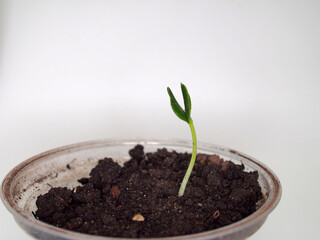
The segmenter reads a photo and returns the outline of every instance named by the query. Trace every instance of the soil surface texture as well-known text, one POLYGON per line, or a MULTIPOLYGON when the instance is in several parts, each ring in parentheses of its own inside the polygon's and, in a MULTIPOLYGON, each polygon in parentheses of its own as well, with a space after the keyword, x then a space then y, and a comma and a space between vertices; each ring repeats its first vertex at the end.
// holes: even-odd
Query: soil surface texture
POLYGON ((138 145, 129 151, 132 160, 125 163, 123 167, 114 162, 111 158, 106 158, 99 161, 96 167, 92 169, 89 178, 83 178, 78 180, 82 185, 70 190, 65 187, 54 187, 47 193, 38 197, 36 204, 38 209, 35 213, 35 218, 58 227, 83 233, 115 237, 137 238, 144 237, 165 237, 197 233, 218 228, 238 221, 253 213, 256 209, 257 202, 263 197, 257 180, 258 172, 244 172, 244 166, 235 164, 229 161, 225 161, 216 155, 197 154, 197 159, 183 197, 178 197, 178 191, 191 157, 190 153, 179 153, 165 149, 160 149, 152 153, 144 153, 143 146, 138 145))

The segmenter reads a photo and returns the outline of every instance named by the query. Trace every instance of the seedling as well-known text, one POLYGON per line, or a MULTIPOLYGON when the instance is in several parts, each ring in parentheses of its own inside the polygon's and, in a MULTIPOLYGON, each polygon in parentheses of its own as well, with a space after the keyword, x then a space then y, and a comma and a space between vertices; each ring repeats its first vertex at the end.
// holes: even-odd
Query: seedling
POLYGON ((167 88, 168 94, 169 94, 171 106, 173 111, 176 115, 177 117, 186 122, 187 122, 190 128, 192 136, 193 146, 192 154, 190 162, 180 187, 178 195, 179 197, 183 196, 184 192, 190 176, 196 159, 197 149, 197 141, 195 129, 193 123, 193 121, 190 115, 191 115, 191 99, 187 89, 185 85, 181 83, 181 88, 183 96, 185 109, 183 110, 179 103, 178 103, 171 90, 168 86, 167 88))

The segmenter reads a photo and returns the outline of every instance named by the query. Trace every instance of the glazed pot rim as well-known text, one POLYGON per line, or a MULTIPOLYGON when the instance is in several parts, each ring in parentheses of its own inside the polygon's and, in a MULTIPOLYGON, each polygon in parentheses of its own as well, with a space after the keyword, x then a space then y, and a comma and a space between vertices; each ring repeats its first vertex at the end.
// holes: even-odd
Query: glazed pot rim
MULTIPOLYGON (((30 228, 34 228, 40 231, 44 230, 50 234, 63 237, 67 235, 76 239, 87 239, 88 234, 84 234, 70 231, 47 224, 29 216, 25 215, 15 207, 16 205, 12 196, 10 196, 11 183, 17 174, 26 167, 46 156, 53 155, 64 152, 67 153, 71 150, 78 149, 89 148, 93 146, 115 145, 119 144, 128 145, 138 144, 147 145, 145 144, 164 146, 162 145, 179 146, 188 146, 192 147, 192 143, 190 140, 174 139, 141 139, 143 138, 125 139, 116 138, 112 139, 104 139, 88 141, 67 145, 49 150, 34 156, 22 162, 15 167, 7 174, 2 182, 0 196, 4 204, 14 217, 30 228)), ((260 207, 260 208, 249 216, 237 222, 217 229, 194 234, 162 238, 138 238, 142 240, 145 239, 172 239, 183 240, 199 238, 202 239, 208 239, 213 236, 218 237, 227 235, 240 230, 245 227, 249 227, 266 218, 271 211, 276 207, 280 200, 282 192, 281 184, 277 176, 267 166, 250 156, 235 150, 224 147, 214 144, 199 141, 198 144, 199 153, 203 149, 214 149, 215 151, 226 152, 234 158, 240 158, 257 166, 266 173, 272 185, 272 193, 268 195, 265 202, 260 207)), ((102 240, 105 239, 134 239, 132 238, 119 238, 90 235, 90 239, 102 240)))

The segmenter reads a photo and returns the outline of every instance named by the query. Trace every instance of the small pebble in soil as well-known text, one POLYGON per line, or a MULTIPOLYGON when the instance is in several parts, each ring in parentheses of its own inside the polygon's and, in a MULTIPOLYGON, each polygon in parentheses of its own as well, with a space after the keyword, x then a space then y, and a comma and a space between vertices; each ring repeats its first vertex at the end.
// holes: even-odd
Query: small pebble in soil
POLYGON ((133 221, 137 221, 141 222, 145 220, 143 216, 139 214, 135 214, 137 215, 134 215, 132 219, 133 221))

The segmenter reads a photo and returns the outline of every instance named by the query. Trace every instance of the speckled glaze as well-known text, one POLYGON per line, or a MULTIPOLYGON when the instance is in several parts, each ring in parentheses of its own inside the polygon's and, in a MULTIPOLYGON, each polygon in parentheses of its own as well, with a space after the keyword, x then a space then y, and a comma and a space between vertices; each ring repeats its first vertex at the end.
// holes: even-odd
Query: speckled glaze
MULTIPOLYGON (((89 235, 74 232, 55 227, 39 221, 34 218, 32 211, 36 211, 35 201, 38 196, 48 191, 52 186, 56 187, 61 186, 73 187, 78 185, 77 179, 88 176, 91 168, 95 166, 98 160, 105 157, 111 157, 120 164, 122 164, 129 159, 128 150, 137 144, 142 144, 145 148, 145 152, 155 151, 156 149, 165 147, 171 150, 175 150, 179 152, 192 152, 192 146, 190 141, 178 140, 153 140, 135 139, 133 140, 101 140, 79 143, 54 149, 35 156, 23 162, 10 171, 3 181, 1 188, 1 198, 6 207, 12 214, 17 222, 25 231, 36 239, 49 240, 84 240, 89 238, 89 235), (65 168, 68 163, 71 169, 65 168)), ((259 172, 259 181, 265 198, 259 205, 258 209, 255 213, 240 221, 222 228, 197 234, 166 238, 156 238, 157 240, 166 239, 188 240, 195 239, 203 240, 207 239, 216 240, 237 240, 246 239, 258 230, 265 221, 269 213, 275 208, 279 201, 281 196, 281 186, 279 181, 275 174, 267 167, 253 158, 239 152, 212 144, 208 144, 199 142, 198 147, 198 153, 217 154, 226 160, 230 160, 239 164, 243 163, 247 171, 256 170, 259 172)), ((95 240, 109 240, 114 238, 94 236, 90 235, 90 239, 95 240)))

